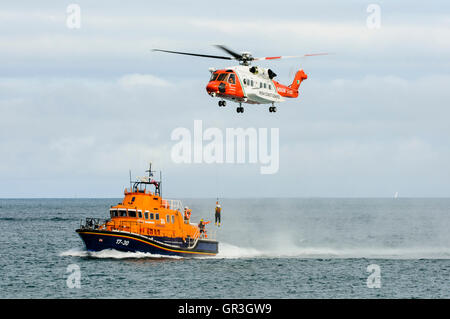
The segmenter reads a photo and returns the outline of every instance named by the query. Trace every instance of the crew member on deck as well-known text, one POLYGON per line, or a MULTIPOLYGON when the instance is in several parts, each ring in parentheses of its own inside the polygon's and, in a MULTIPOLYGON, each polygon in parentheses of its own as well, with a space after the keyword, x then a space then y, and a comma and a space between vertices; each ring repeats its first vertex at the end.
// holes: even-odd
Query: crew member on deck
POLYGON ((207 238, 206 232, 205 228, 206 224, 210 223, 210 221, 206 222, 205 223, 203 219, 201 219, 198 225, 200 232, 200 237, 203 238, 207 238))
POLYGON ((221 207, 219 203, 217 202, 216 201, 215 216, 215 225, 218 225, 220 228, 221 220, 221 207))
POLYGON ((191 215, 191 209, 188 209, 190 208, 186 206, 184 210, 184 219, 186 223, 189 223, 191 215))

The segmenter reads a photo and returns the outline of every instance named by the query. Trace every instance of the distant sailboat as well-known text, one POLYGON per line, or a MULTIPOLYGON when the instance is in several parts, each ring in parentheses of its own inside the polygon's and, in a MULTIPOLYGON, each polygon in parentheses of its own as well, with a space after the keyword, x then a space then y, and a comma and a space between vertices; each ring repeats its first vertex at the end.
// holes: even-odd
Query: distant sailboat
POLYGON ((394 199, 397 199, 398 197, 398 192, 395 192, 394 197, 394 199))

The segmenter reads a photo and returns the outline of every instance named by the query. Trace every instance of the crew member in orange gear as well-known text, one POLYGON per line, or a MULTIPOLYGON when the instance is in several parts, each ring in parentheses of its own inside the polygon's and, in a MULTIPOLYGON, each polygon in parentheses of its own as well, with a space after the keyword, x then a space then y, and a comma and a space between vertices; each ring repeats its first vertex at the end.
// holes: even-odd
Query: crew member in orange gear
POLYGON ((188 209, 190 208, 186 206, 184 210, 184 220, 188 223, 189 223, 191 215, 191 209, 188 209))
POLYGON ((206 222, 202 219, 201 219, 198 225, 200 232, 200 237, 203 238, 207 238, 205 226, 211 222, 209 221, 206 222))

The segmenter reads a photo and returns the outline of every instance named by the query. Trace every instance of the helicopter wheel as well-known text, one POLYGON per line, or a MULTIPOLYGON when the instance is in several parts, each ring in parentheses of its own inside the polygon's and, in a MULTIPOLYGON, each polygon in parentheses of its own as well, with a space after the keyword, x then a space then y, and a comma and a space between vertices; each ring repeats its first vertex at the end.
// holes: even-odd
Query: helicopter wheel
POLYGON ((238 113, 243 113, 244 111, 244 109, 241 105, 239 108, 238 106, 236 110, 237 112, 238 113))
POLYGON ((277 110, 278 109, 274 106, 270 106, 272 107, 269 107, 269 112, 276 112, 277 110))
POLYGON ((222 107, 223 106, 223 102, 225 101, 219 101, 218 103, 219 107, 222 107))

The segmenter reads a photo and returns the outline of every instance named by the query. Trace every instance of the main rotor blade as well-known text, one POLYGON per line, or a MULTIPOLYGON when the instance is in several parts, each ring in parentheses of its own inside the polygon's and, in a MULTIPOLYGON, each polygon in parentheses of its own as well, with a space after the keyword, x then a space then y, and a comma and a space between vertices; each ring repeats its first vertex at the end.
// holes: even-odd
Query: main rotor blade
POLYGON ((222 45, 214 45, 217 47, 223 50, 231 55, 236 59, 238 60, 242 58, 242 55, 233 51, 222 45))
POLYGON ((221 59, 232 60, 233 58, 225 56, 208 55, 191 53, 183 52, 173 51, 158 49, 154 49, 151 51, 157 51, 169 53, 179 54, 186 55, 203 57, 221 59))
POLYGON ((266 57, 255 57, 254 60, 272 60, 277 59, 294 58, 302 58, 312 56, 328 55, 331 53, 317 53, 313 54, 307 54, 299 56, 284 56, 266 57))

